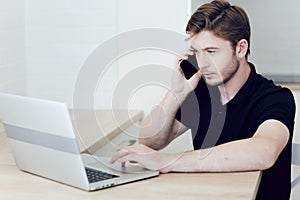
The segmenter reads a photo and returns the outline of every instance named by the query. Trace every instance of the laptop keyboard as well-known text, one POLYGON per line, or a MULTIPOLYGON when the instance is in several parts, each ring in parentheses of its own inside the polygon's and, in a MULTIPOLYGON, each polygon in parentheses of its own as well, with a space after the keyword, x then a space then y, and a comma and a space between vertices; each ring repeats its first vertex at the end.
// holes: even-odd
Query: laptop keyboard
POLYGON ((86 172, 88 179, 89 183, 92 183, 105 180, 115 178, 120 176, 115 175, 100 171, 85 167, 86 172))

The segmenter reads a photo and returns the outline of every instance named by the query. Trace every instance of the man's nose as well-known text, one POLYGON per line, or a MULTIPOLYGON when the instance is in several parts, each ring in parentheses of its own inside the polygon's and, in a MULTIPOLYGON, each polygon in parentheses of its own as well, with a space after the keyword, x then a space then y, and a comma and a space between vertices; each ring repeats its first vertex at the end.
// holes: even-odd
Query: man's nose
POLYGON ((207 68, 209 65, 209 59, 207 55, 204 54, 206 53, 198 53, 196 56, 199 69, 202 70, 203 68, 207 68))

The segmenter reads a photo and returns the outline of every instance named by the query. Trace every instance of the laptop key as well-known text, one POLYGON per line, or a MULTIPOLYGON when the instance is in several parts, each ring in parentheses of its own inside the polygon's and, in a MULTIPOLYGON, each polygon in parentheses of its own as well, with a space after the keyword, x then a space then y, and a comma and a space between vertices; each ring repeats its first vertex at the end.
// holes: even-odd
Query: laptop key
POLYGON ((89 168, 85 167, 85 169, 88 179, 89 183, 92 183, 105 180, 114 178, 119 177, 119 176, 112 174, 111 174, 104 172, 89 168))

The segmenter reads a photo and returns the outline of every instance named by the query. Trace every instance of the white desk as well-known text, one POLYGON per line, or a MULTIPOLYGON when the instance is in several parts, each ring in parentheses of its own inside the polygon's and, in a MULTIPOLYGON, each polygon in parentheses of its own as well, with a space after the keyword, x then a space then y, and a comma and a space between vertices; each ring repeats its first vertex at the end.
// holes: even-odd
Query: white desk
POLYGON ((254 199, 260 180, 261 172, 225 173, 178 173, 162 174, 158 177, 123 185, 94 192, 87 192, 65 185, 43 178, 23 172, 17 169, 5 134, 0 124, 0 199, 7 200, 58 200, 62 199, 83 200, 120 199, 124 200, 129 199, 143 199, 147 200, 160 199, 171 199, 176 200, 189 199, 222 200, 226 199, 235 200, 247 200, 254 199))

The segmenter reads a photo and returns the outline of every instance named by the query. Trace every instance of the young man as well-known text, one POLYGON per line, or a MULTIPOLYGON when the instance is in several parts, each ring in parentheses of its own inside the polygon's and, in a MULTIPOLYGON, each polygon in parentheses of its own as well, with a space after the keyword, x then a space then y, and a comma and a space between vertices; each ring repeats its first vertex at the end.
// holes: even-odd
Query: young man
POLYGON ((201 6, 192 16, 188 23, 186 30, 190 36, 191 46, 190 51, 182 58, 187 60, 187 55, 196 57, 199 69, 190 79, 185 78, 179 60, 174 75, 172 83, 172 91, 167 93, 160 105, 155 108, 146 119, 140 134, 140 145, 125 147, 114 155, 111 162, 118 162, 135 161, 147 168, 159 171, 163 173, 170 172, 225 172, 259 170, 264 170, 256 199, 275 199, 288 200, 290 195, 291 146, 295 112, 295 102, 292 94, 288 89, 275 86, 273 82, 256 73, 255 66, 247 61, 250 42, 250 27, 248 18, 245 12, 239 7, 230 5, 227 1, 219 0, 201 6), (179 135, 185 132, 190 127, 193 134, 193 143, 195 150, 179 154, 165 154, 157 151, 168 144, 179 135))

